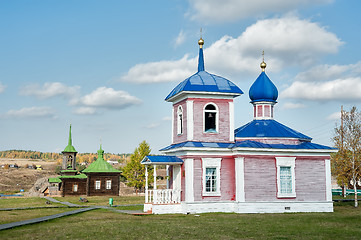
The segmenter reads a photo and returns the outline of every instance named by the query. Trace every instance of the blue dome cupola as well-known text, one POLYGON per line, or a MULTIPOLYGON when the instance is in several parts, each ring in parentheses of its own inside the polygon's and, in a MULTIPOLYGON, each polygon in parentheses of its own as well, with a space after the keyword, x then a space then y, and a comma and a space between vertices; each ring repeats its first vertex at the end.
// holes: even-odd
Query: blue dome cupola
POLYGON ((249 91, 249 95, 251 102, 254 106, 254 119, 273 119, 273 107, 277 102, 278 95, 278 91, 276 87, 265 73, 266 64, 263 59, 262 63, 260 65, 262 71, 256 80, 252 85, 249 91))

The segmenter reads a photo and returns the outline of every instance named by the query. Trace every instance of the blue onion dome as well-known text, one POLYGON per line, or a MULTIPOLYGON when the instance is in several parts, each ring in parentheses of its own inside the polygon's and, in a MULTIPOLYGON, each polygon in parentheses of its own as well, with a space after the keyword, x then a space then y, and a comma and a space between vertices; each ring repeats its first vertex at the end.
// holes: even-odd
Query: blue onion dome
POLYGON ((266 64, 264 61, 261 64, 262 72, 258 77, 254 83, 252 85, 249 91, 249 96, 251 100, 251 102, 259 102, 263 101, 270 102, 276 102, 276 101, 278 97, 278 91, 276 87, 273 83, 268 77, 265 72, 266 64))
POLYGON ((164 100, 168 100, 182 92, 213 92, 233 94, 235 96, 243 94, 243 91, 236 85, 232 82, 225 78, 209 73, 205 71, 203 50, 204 40, 201 38, 198 42, 199 46, 200 46, 199 50, 198 67, 198 72, 189 77, 177 85, 164 100))

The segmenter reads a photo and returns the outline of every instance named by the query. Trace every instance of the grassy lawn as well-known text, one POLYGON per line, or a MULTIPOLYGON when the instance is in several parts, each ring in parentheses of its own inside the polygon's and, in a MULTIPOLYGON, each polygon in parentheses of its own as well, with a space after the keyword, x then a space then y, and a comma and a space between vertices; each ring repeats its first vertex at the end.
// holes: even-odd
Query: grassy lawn
MULTIPOLYGON (((85 198, 90 202, 84 203, 79 201, 80 197, 78 196, 68 196, 64 197, 55 197, 53 198, 63 202, 68 202, 81 205, 88 206, 96 205, 103 206, 108 206, 109 204, 109 198, 111 197, 97 196, 85 196, 85 198)), ((113 200, 113 205, 138 204, 144 204, 144 196, 112 196, 113 200)))
POLYGON ((59 213, 73 210, 74 209, 67 208, 63 207, 65 208, 52 208, 40 209, 22 210, 2 211, 0 211, 0 224, 4 224, 7 223, 20 221, 37 218, 41 217, 46 216, 57 214, 59 213))
POLYGON ((36 197, 13 197, 3 198, 4 197, 0 198, 0 208, 12 208, 31 207, 41 207, 58 206, 62 206, 62 204, 59 204, 53 203, 50 205, 46 204, 46 202, 47 200, 42 198, 36 197))
POLYGON ((13 239, 128 239, 251 239, 360 239, 361 233, 361 208, 356 209, 351 206, 335 206, 335 213, 297 213, 275 214, 235 214, 213 213, 194 215, 158 215, 136 216, 116 213, 101 209, 62 218, 43 223, 20 227, 0 232, 0 238, 13 239))

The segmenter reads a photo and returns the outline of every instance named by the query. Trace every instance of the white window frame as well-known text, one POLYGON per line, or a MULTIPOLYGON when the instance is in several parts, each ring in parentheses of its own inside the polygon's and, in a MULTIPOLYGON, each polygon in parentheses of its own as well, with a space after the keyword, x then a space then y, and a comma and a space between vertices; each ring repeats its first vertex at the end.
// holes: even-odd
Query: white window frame
POLYGON ((183 109, 181 105, 178 106, 177 115, 177 133, 178 135, 182 135, 183 134, 184 118, 183 109))
POLYGON ((78 190, 78 184, 74 184, 73 187, 73 192, 77 192, 78 190))
POLYGON ((214 103, 212 102, 208 102, 210 103, 206 103, 203 108, 203 132, 206 133, 219 133, 219 110, 218 106, 214 103), (215 113, 215 123, 216 127, 215 132, 206 132, 205 127, 205 117, 206 113, 215 113), (206 110, 206 108, 208 105, 212 105, 214 106, 216 110, 206 110))
POLYGON ((222 158, 202 158, 203 178, 203 190, 202 195, 205 196, 221 196, 220 185, 221 179, 220 170, 221 166, 221 162, 222 158), (214 192, 206 192, 206 169, 208 168, 216 168, 216 191, 214 192))
POLYGON ((100 180, 96 180, 95 183, 95 190, 100 190, 101 188, 101 181, 100 180))
POLYGON ((106 189, 109 190, 113 188, 111 188, 112 184, 112 180, 106 180, 106 189))
POLYGON ((295 180, 295 161, 296 157, 276 157, 277 175, 277 197, 280 198, 294 198, 296 197, 295 180), (281 188, 280 169, 282 167, 290 167, 291 171, 292 183, 292 191, 289 193, 281 193, 281 188))

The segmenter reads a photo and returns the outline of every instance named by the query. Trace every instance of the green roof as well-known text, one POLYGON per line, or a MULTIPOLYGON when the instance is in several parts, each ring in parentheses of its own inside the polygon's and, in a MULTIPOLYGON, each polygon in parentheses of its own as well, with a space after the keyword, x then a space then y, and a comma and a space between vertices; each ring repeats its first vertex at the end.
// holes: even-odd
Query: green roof
POLYGON ((98 159, 92 163, 85 169, 81 172, 86 173, 104 172, 111 173, 121 173, 121 171, 116 169, 110 164, 104 160, 104 150, 103 152, 101 145, 100 148, 98 151, 98 159))
POLYGON ((50 183, 58 183, 62 182, 60 178, 58 177, 54 177, 56 178, 49 178, 48 181, 50 183))
POLYGON ((72 147, 72 143, 71 130, 71 124, 70 126, 69 135, 68 144, 64 150, 63 152, 73 152, 77 153, 77 152, 74 147, 73 145, 72 147))
POLYGON ((68 169, 70 170, 61 170, 61 172, 78 172, 78 170, 68 169))
POLYGON ((85 179, 88 177, 84 174, 80 174, 78 175, 65 175, 58 177, 61 178, 76 178, 81 179, 85 179))

